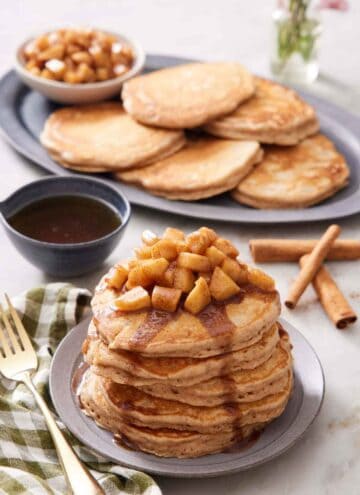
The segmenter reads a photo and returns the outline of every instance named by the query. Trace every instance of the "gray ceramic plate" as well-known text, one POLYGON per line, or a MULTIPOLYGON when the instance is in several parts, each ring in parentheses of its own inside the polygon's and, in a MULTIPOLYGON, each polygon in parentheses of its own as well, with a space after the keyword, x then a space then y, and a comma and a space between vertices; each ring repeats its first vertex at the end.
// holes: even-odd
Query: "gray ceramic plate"
POLYGON ((72 377, 81 361, 80 349, 87 332, 89 320, 85 320, 68 334, 58 348, 53 359, 50 374, 50 393, 57 412, 64 423, 76 437, 91 449, 117 463, 146 472, 175 477, 207 477, 228 474, 248 469, 268 461, 280 455, 294 444, 305 432, 314 420, 319 412, 324 397, 324 378, 322 368, 317 355, 301 333, 285 321, 281 320, 282 325, 289 333, 293 346, 295 382, 292 396, 284 413, 266 428, 256 443, 250 448, 241 452, 209 455, 194 459, 161 458, 151 455, 122 448, 113 442, 111 434, 97 426, 92 420, 84 415, 79 408, 71 386, 72 377))
MULTIPOLYGON (((338 148, 345 156, 351 170, 351 181, 349 186, 321 204, 306 209, 292 210, 258 210, 238 204, 227 194, 196 202, 169 201, 149 194, 132 186, 116 184, 127 196, 131 203, 154 209, 198 218, 231 222, 268 224, 325 220, 348 216, 360 212, 360 144, 359 140, 360 128, 360 119, 326 101, 309 94, 302 93, 303 97, 317 109, 322 131, 333 140, 338 148)), ((29 89, 19 80, 14 71, 10 71, 0 80, 0 126, 11 144, 23 155, 55 175, 64 175, 73 173, 66 170, 53 161, 39 142, 39 135, 47 117, 57 106, 39 94, 29 89)), ((179 57, 147 56, 145 69, 149 71, 189 61, 179 57)))

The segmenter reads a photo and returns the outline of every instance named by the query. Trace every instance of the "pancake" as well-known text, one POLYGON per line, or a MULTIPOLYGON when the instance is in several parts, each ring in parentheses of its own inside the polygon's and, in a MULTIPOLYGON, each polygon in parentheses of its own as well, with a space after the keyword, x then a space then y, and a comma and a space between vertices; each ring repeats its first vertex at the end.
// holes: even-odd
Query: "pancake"
MULTIPOLYGON (((61 165, 65 168, 79 172, 86 173, 101 173, 114 171, 104 166, 84 164, 77 164, 68 162, 62 158, 60 154, 47 150, 52 159, 61 165)), ((169 149, 160 154, 158 154, 156 160, 161 160, 175 153, 183 147, 184 143, 183 138, 180 138, 176 144, 174 141, 173 147, 169 149)), ((150 163, 144 162, 136 166, 137 168, 146 167, 150 163)), ((152 162, 150 159, 151 164, 152 162)))
POLYGON ((53 157, 59 160, 69 167, 115 170, 130 169, 134 167, 143 166, 158 158, 176 151, 185 144, 185 137, 182 131, 174 131, 145 127, 133 120, 124 110, 120 103, 110 102, 83 106, 65 107, 53 112, 47 120, 40 137, 41 143, 51 152, 53 157))
POLYGON ((97 328, 99 334, 111 350, 126 350, 140 353, 147 356, 205 357, 212 356, 248 347, 261 339, 264 333, 274 324, 280 313, 280 305, 279 296, 276 291, 266 291, 251 285, 244 287, 240 295, 232 300, 216 304, 209 304, 204 311, 196 315, 191 314, 183 308, 179 308, 176 313, 161 312, 153 309, 131 313, 123 313, 112 309, 114 301, 118 295, 116 291, 106 288, 101 287, 96 292, 92 301, 92 307, 97 328))
POLYGON ((182 431, 171 429, 154 429, 137 426, 121 421, 110 412, 106 399, 99 389, 92 388, 88 381, 82 391, 81 398, 84 413, 93 418, 98 425, 115 433, 115 437, 119 444, 134 450, 139 450, 164 457, 190 458, 223 451, 251 436, 255 433, 263 429, 266 423, 255 424, 237 428, 231 431, 214 434, 206 434, 193 431, 182 431))
MULTIPOLYGON (((164 383, 170 386, 178 386, 187 387, 209 379, 242 370, 251 370, 261 365, 271 357, 279 341, 279 336, 277 324, 270 327, 263 335, 261 340, 250 346, 233 352, 201 359, 189 358, 146 357, 134 352, 124 351, 112 351, 100 340, 91 336, 86 340, 83 346, 83 352, 86 362, 91 365, 94 373, 110 378, 115 382, 137 386, 149 386, 164 383)), ((91 329, 89 333, 95 331, 91 329)))
POLYGON ((233 190, 232 195, 236 201, 257 208, 301 208, 313 205, 333 195, 348 184, 349 170, 344 158, 336 149, 332 142, 321 133, 303 140, 300 144, 290 147, 285 147, 270 146, 265 149, 264 157, 260 164, 233 190))
MULTIPOLYGON (((277 393, 256 401, 241 403, 232 403, 219 406, 203 408, 151 396, 134 387, 116 383, 98 376, 88 370, 83 379, 79 396, 81 402, 86 409, 89 395, 95 398, 100 394, 104 397, 107 413, 123 422, 137 426, 155 429, 166 428, 182 431, 195 431, 201 433, 216 433, 229 431, 246 426, 266 422, 280 415, 284 409, 288 401, 292 387, 292 372, 289 371, 284 389, 277 393)), ((92 408, 99 415, 98 407, 95 402, 92 408)))
POLYGON ((207 124, 204 128, 209 133, 219 137, 244 140, 254 140, 264 143, 283 145, 295 145, 305 138, 319 131, 319 125, 314 109, 304 101, 292 90, 274 82, 256 77, 255 82, 256 90, 254 96, 241 105, 232 113, 207 124))
POLYGON ((127 112, 140 122, 153 126, 176 129, 193 128, 233 111, 243 101, 250 97, 254 92, 254 85, 252 76, 238 63, 192 63, 164 69, 136 77, 124 83, 122 93, 123 104, 127 112))
POLYGON ((292 364, 291 356, 289 351, 283 343, 279 342, 271 357, 264 363, 258 367, 248 370, 233 371, 230 375, 218 376, 200 383, 195 386, 181 387, 175 387, 172 385, 160 383, 138 388, 146 393, 153 396, 170 400, 176 401, 195 406, 216 406, 228 403, 246 403, 252 401, 256 401, 281 392, 286 386, 288 378, 288 374, 292 364))
POLYGON ((108 168, 103 166, 89 165, 74 164, 66 161, 62 158, 60 154, 52 151, 48 150, 48 153, 53 160, 61 165, 65 168, 79 172, 86 173, 103 173, 108 172, 108 168))
POLYGON ((116 174, 116 177, 123 181, 137 184, 157 195, 172 199, 195 200, 210 197, 232 189, 245 177, 262 158, 262 152, 257 142, 240 142, 201 137, 188 142, 187 146, 175 154, 169 157, 141 170, 137 170, 116 174))

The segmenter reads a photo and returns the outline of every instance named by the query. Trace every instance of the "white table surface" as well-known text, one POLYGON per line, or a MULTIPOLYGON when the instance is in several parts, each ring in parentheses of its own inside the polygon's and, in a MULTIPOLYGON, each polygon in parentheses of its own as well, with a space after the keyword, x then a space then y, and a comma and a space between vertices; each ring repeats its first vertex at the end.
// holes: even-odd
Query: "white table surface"
MULTIPOLYGON (((207 480, 180 480, 165 478, 156 478, 165 495, 261 495, 308 495, 358 495, 360 489, 360 323, 343 332, 334 328, 325 315, 310 287, 295 312, 283 309, 283 316, 300 329, 317 351, 324 367, 326 379, 326 395, 323 408, 320 415, 304 439, 280 458, 252 471, 231 476, 207 480)), ((125 32, 137 37, 144 45, 148 52, 181 55, 206 59, 234 59, 240 61, 259 74, 268 74, 270 16, 275 0, 225 0, 184 0, 178 1, 114 0, 100 1, 63 0, 59 2, 14 0, 0 2, 0 73, 10 69, 15 46, 29 33, 41 31, 55 25, 92 24, 125 32)), ((322 42, 321 68, 325 77, 310 89, 323 94, 354 111, 360 111, 360 69, 359 44, 360 2, 353 0, 350 13, 327 12, 324 16, 325 29, 322 42)), ((0 229, 0 288, 13 295, 27 288, 51 279, 23 260, 0 229)), ((282 227, 254 227, 208 222, 209 226, 215 228, 238 245, 245 260, 250 261, 247 243, 250 238, 272 236, 299 238, 319 237, 328 223, 321 223, 282 227)), ((133 215, 121 243, 108 261, 108 265, 127 255, 128 251, 138 243, 142 229, 150 227, 160 232, 169 225, 192 231, 203 223, 141 208, 133 208, 133 215)), ((0 138, 1 173, 0 200, 20 186, 45 174, 40 169, 21 157, 0 138)), ((328 264, 332 273, 355 309, 360 313, 360 274, 358 262, 340 262, 328 264)), ((280 293, 283 298, 291 281, 298 271, 295 264, 269 264, 263 267, 276 279, 280 293)), ((360 215, 341 221, 344 238, 359 238, 360 215)), ((92 288, 104 268, 96 273, 72 280, 74 284, 92 288)))

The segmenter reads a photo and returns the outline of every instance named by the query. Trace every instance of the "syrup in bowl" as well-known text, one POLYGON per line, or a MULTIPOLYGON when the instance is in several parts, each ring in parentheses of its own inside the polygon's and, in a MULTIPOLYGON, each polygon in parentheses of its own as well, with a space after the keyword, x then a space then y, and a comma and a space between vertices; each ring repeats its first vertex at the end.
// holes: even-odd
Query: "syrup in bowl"
POLYGON ((119 227, 122 221, 118 212, 105 202, 85 196, 75 195, 66 195, 62 196, 55 196, 37 200, 25 206, 6 220, 17 231, 26 236, 39 241, 60 244, 73 244, 87 242, 99 239, 109 234, 119 227))
POLYGON ((98 179, 70 175, 45 177, 21 187, 0 203, 0 217, 6 233, 16 249, 31 263, 46 273, 64 279, 97 270, 116 247, 123 235, 131 214, 130 204, 119 188, 98 179))

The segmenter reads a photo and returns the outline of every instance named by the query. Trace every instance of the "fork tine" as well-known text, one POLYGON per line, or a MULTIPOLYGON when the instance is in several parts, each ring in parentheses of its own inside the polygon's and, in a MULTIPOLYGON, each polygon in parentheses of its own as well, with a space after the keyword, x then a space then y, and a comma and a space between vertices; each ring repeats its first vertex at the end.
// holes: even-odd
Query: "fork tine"
MULTIPOLYGON (((3 326, 0 323, 0 342, 3 352, 4 356, 6 357, 12 354, 12 352, 8 343, 3 326)), ((3 357, 0 352, 0 356, 1 358, 3 357)))
POLYGON ((21 351, 21 348, 15 334, 13 329, 11 326, 7 316, 3 309, 2 305, 0 303, 0 315, 2 319, 8 334, 11 343, 15 353, 21 351))
POLYGON ((9 309, 11 315, 19 336, 21 342, 24 349, 25 350, 29 349, 33 350, 33 347, 27 332, 26 331, 18 315, 9 298, 7 294, 5 292, 5 298, 8 305, 9 309))

